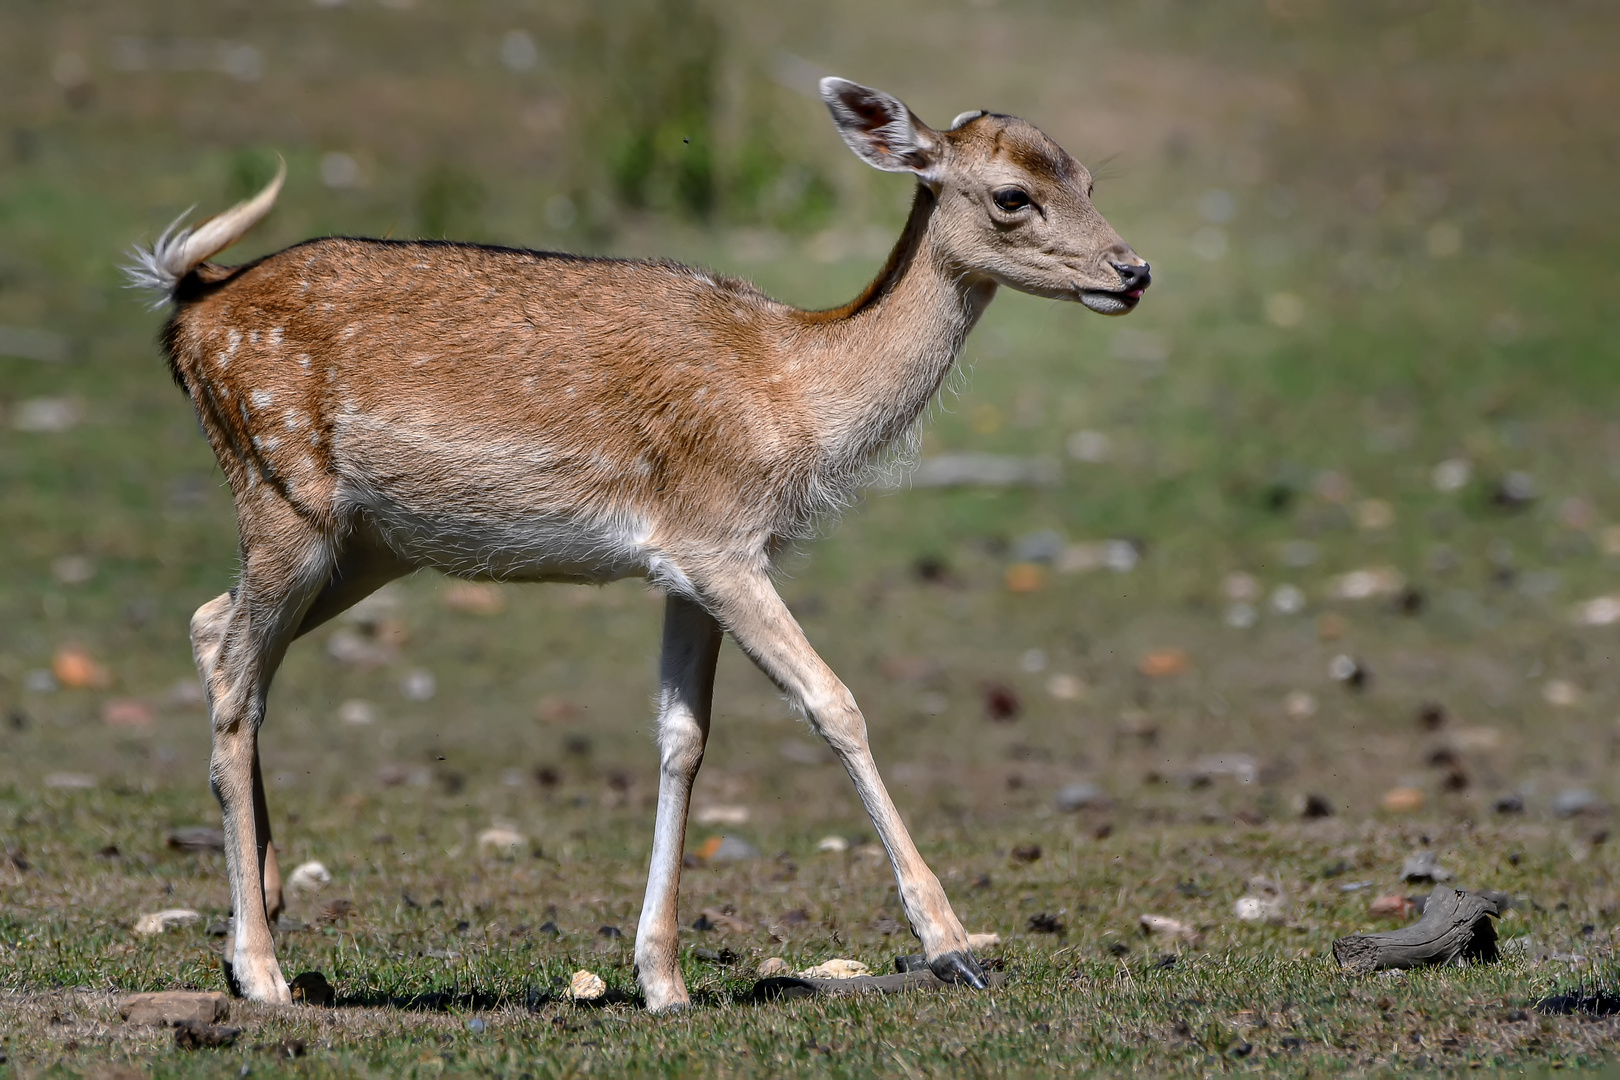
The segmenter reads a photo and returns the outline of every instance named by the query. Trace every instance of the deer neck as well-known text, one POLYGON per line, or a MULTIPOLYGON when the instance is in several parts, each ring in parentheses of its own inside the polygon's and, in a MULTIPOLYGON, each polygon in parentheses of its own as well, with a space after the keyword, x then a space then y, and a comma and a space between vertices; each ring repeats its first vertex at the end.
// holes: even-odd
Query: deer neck
POLYGON ((902 436, 923 412, 951 369, 968 334, 996 292, 995 282, 953 261, 940 241, 936 194, 920 183, 908 221, 882 272, 848 306, 812 316, 823 349, 808 395, 821 418, 823 445, 840 464, 865 460, 902 436))

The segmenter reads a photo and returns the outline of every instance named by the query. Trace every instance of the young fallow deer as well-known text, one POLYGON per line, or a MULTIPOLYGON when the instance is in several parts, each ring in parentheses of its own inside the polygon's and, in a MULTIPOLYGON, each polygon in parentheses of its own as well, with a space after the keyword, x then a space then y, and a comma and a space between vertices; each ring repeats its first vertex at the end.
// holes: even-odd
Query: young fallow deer
POLYGON ((235 927, 225 960, 232 989, 257 1002, 290 1001, 270 936, 281 898, 256 741, 271 680, 290 643, 389 581, 423 567, 483 580, 591 582, 641 575, 666 592, 658 714, 660 781, 649 878, 634 947, 647 1007, 659 1011, 689 1004, 677 954, 677 895, 690 790, 705 750, 718 648, 726 631, 827 741, 849 773, 892 863, 905 913, 938 977, 982 988, 986 982, 938 880, 921 858, 878 774, 855 698, 812 648, 771 582, 772 557, 847 502, 875 456, 910 431, 951 369, 967 335, 1001 285, 1116 315, 1132 311, 1150 282, 1149 269, 1092 206, 1089 172, 1035 126, 1009 116, 971 110, 942 132, 926 126, 893 96, 831 77, 820 88, 843 140, 869 165, 917 178, 912 213, 883 271, 852 303, 829 311, 798 311, 747 285, 673 263, 598 259, 456 243, 332 238, 312 240, 237 268, 207 263, 271 210, 286 169, 259 195, 192 229, 170 230, 136 256, 130 278, 176 304, 160 339, 231 487, 239 520, 242 572, 235 588, 198 608, 190 632, 213 723, 211 782, 222 809, 235 927))

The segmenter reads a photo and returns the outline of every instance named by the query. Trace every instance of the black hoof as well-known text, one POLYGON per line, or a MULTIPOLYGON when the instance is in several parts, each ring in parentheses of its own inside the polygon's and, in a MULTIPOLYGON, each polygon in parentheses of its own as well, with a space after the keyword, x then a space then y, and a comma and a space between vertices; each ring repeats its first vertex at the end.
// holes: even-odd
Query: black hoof
POLYGON ((969 952, 963 951, 952 951, 944 954, 930 962, 929 966, 935 976, 945 983, 966 985, 976 989, 988 989, 988 983, 982 969, 969 952))

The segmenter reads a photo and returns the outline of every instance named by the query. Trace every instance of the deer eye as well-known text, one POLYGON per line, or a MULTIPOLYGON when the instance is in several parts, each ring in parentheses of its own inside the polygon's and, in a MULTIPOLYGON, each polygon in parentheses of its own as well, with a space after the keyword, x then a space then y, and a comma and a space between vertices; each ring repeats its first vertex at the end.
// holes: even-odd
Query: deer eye
POLYGON ((992 192, 992 200, 999 209, 1009 214, 1023 209, 1032 204, 1029 196, 1024 190, 1014 187, 1008 187, 992 192))

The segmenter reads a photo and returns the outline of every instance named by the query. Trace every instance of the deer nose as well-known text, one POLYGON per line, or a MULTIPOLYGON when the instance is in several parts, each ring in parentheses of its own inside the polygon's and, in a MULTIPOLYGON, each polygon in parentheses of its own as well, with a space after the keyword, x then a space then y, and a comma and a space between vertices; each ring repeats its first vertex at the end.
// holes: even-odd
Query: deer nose
POLYGON ((1123 291, 1139 293, 1147 288, 1151 283, 1150 265, 1144 262, 1139 264, 1109 263, 1121 277, 1123 291))

